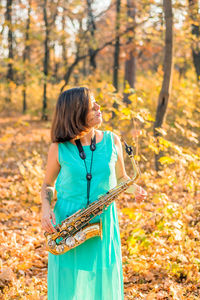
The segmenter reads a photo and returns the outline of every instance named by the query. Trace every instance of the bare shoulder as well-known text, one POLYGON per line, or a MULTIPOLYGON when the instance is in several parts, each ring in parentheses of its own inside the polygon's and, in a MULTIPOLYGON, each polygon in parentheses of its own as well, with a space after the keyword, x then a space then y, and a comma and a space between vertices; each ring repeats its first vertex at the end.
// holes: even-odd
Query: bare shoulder
POLYGON ((58 152, 58 143, 51 143, 49 148, 49 152, 53 153, 51 154, 58 152))
POLYGON ((48 155, 49 159, 54 160, 56 160, 58 163, 58 143, 51 143, 49 149, 48 155))
POLYGON ((113 132, 115 145, 119 147, 120 147, 121 143, 120 137, 116 134, 113 132))
POLYGON ((44 181, 47 184, 51 186, 53 186, 56 178, 57 177, 61 167, 58 161, 58 144, 56 143, 52 143, 49 147, 47 163, 45 176, 44 181))

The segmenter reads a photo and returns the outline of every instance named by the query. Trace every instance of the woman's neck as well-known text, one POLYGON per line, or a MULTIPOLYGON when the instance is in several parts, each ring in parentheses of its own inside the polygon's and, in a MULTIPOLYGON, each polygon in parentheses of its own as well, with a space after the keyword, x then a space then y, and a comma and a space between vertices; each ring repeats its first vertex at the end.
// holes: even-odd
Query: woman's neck
POLYGON ((95 131, 93 127, 87 134, 80 138, 80 140, 83 146, 84 145, 90 145, 91 143, 91 139, 94 137, 95 131))
MULTIPOLYGON (((83 146, 84 145, 89 145, 91 144, 91 140, 94 136, 95 132, 95 130, 93 127, 89 132, 82 137, 81 136, 80 140, 83 146)), ((71 143, 72 141, 74 145, 75 143, 75 139, 71 140, 71 143)))

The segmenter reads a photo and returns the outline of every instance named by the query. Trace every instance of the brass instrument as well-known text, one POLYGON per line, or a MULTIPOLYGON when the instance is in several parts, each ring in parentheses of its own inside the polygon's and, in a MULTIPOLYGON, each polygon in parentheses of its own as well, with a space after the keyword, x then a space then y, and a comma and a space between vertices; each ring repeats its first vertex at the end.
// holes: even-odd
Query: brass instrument
POLYGON ((95 201, 90 204, 85 208, 80 209, 72 215, 68 217, 59 224, 55 226, 57 232, 51 233, 45 232, 46 242, 46 247, 48 251, 55 255, 62 254, 77 246, 81 244, 87 240, 95 236, 100 236, 102 240, 102 224, 100 218, 100 222, 93 223, 89 223, 92 219, 101 214, 118 196, 120 194, 128 189, 139 176, 140 172, 139 168, 136 164, 134 158, 132 147, 127 145, 125 141, 122 139, 125 145, 125 149, 131 160, 134 170, 134 174, 132 178, 120 184, 114 188, 110 190, 104 195, 100 197, 95 201))

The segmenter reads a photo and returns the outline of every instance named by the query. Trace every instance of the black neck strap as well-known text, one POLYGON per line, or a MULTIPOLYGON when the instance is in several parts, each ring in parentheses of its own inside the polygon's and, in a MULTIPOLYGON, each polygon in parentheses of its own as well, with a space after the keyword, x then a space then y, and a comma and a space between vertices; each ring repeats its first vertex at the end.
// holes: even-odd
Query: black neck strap
POLYGON ((80 158, 84 161, 86 171, 87 187, 87 205, 89 205, 90 186, 90 183, 92 178, 91 169, 92 171, 93 154, 94 150, 95 152, 96 146, 96 135, 94 135, 94 136, 91 140, 90 149, 92 152, 90 168, 90 169, 89 173, 87 167, 85 160, 86 159, 86 155, 83 149, 83 147, 81 143, 80 139, 75 140, 76 145, 79 151, 80 158))

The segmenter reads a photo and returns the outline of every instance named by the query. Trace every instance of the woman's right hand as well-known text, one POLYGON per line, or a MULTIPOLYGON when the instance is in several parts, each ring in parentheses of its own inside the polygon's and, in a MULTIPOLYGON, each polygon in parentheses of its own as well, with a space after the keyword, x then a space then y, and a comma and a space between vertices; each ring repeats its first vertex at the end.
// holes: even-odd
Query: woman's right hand
POLYGON ((51 222, 52 219, 53 224, 56 225, 55 215, 53 211, 51 210, 50 206, 48 207, 42 208, 42 216, 41 221, 43 230, 45 230, 47 232, 52 233, 56 232, 56 230, 53 226, 51 222))

